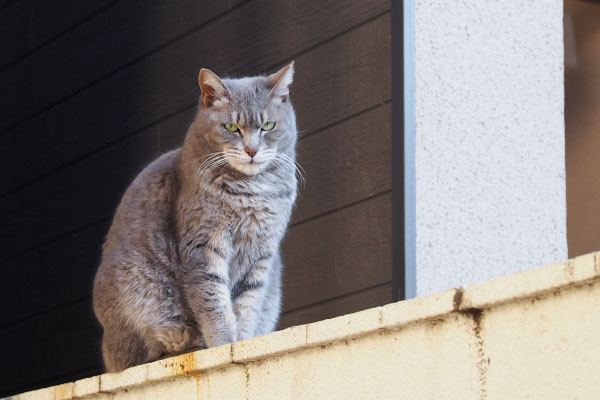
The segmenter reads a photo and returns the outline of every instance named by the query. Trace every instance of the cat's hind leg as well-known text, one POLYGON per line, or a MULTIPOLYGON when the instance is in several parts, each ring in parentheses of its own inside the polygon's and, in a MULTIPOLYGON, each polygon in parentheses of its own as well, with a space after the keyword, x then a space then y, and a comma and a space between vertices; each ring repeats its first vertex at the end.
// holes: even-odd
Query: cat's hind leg
POLYGON ((118 331, 109 329, 105 331, 102 344, 103 357, 107 371, 112 372, 119 371, 137 365, 156 360, 163 357, 181 353, 185 350, 197 349, 205 346, 199 335, 193 328, 186 326, 174 326, 159 326, 148 329, 143 335, 133 331, 123 332, 127 328, 120 327, 118 331))
POLYGON ((137 333, 121 326, 117 328, 108 327, 108 330, 105 326, 102 343, 102 352, 103 358, 107 371, 112 372, 120 371, 124 369, 156 359, 161 355, 160 350, 147 346, 145 340, 137 333))

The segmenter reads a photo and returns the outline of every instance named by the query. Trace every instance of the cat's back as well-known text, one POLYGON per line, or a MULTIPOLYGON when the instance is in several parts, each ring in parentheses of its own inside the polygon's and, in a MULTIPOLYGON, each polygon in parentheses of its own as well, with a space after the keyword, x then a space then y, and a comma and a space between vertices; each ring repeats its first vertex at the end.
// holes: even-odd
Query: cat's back
POLYGON ((181 153, 181 149, 176 149, 161 156, 144 168, 133 181, 127 189, 117 209, 103 248, 103 255, 107 256, 110 252, 120 248, 126 247, 130 250, 147 245, 148 232, 164 233, 168 230, 174 201, 178 191, 178 166, 181 153))
POLYGON ((153 308, 155 303, 147 294, 170 292, 171 282, 169 272, 176 264, 175 244, 173 232, 171 232, 173 203, 178 191, 178 164, 181 151, 177 149, 163 155, 144 168, 133 181, 126 191, 118 207, 103 247, 101 262, 94 281, 93 302, 95 313, 106 330, 108 326, 119 326, 121 320, 127 320, 132 324, 145 315, 138 309, 141 303, 153 308))

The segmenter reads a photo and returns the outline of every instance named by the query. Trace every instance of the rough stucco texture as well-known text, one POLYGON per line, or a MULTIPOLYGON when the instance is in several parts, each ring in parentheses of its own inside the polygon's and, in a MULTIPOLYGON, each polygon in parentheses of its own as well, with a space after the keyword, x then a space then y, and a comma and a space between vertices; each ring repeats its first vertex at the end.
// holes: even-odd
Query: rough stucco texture
POLYGON ((416 0, 415 9, 416 170, 417 292, 419 296, 567 258, 566 228, 563 63, 562 0, 513 0, 504 2, 488 0, 416 0))

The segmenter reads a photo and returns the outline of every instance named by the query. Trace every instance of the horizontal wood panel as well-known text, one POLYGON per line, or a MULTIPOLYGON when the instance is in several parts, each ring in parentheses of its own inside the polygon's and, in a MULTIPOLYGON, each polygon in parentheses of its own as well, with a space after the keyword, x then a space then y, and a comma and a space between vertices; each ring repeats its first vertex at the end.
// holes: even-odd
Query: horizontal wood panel
MULTIPOLYGON (((16 0, 0 11, 0 35, 3 39, 0 55, 0 70, 4 67, 71 28, 116 0, 79 0, 66 3, 60 3, 44 0, 16 0)), ((29 69, 29 64, 24 64, 22 68, 29 69)), ((36 64, 33 68, 40 68, 36 64)), ((44 60, 45 65, 48 60, 44 60)))
POLYGON ((189 31, 208 22, 216 23, 215 17, 248 0, 211 0, 199 2, 195 0, 178 0, 166 2, 159 0, 130 0, 119 2, 91 20, 77 27, 52 43, 42 48, 8 69, 0 73, 0 86, 5 88, 4 95, 0 96, 0 107, 6 107, 7 115, 2 118, 1 130, 21 121, 85 86, 150 52, 189 31), (113 26, 120 26, 118 30, 112 29, 113 26))
MULTIPOLYGON (((144 165, 166 151, 179 146, 194 113, 199 91, 195 80, 200 67, 209 67, 221 75, 237 76, 274 69, 295 57, 296 73, 292 94, 302 136, 297 153, 308 174, 307 187, 301 190, 289 232, 282 248, 285 265, 283 326, 317 320, 382 304, 391 301, 391 236, 390 151, 391 45, 389 0, 362 1, 300 0, 292 2, 272 0, 191 1, 126 1, 99 0, 99 9, 74 23, 56 22, 59 33, 13 66, 3 69, 0 55, 0 105, 4 110, 0 126, 14 126, 0 136, 0 177, 1 261, 0 302, 12 306, 0 315, 0 354, 11 370, 0 383, 0 398, 8 390, 31 388, 69 381, 101 369, 100 344, 101 330, 93 315, 90 298, 93 278, 100 256, 101 244, 122 192, 144 165), (47 370, 31 370, 32 359, 35 365, 52 365, 47 370)), ((73 11, 90 0, 76 0, 73 11)), ((14 4, 0 10, 0 21, 14 4)))
MULTIPOLYGON (((391 189, 390 182, 391 168, 390 139, 391 107, 387 103, 303 139, 298 145, 301 164, 306 165, 307 183, 300 191, 292 222, 298 222, 344 206, 391 189)), ((108 222, 103 222, 75 234, 63 238, 11 260, 0 267, 6 280, 0 281, 0 303, 16 300, 20 305, 18 309, 10 310, 0 317, 0 326, 43 312, 57 306, 70 303, 87 295, 91 286, 80 283, 90 282, 98 264, 100 245, 108 229, 108 222)), ((100 172, 88 190, 81 189, 73 203, 59 195, 55 203, 54 213, 68 217, 77 204, 90 204, 110 192, 115 195, 90 211, 88 206, 83 209, 86 216, 96 218, 109 217, 114 211, 114 205, 137 167, 148 160, 130 156, 132 149, 159 140, 163 133, 178 132, 187 128, 191 114, 184 113, 176 118, 172 118, 152 128, 146 135, 127 140, 106 150, 107 154, 98 153, 96 160, 80 171, 82 176, 86 170, 100 172), (117 188, 113 185, 124 185, 117 188)), ((65 220, 58 220, 58 224, 64 224, 65 220)), ((77 185, 71 182, 67 186, 77 185)))
POLYGON ((282 248, 282 254, 285 266, 284 281, 284 311, 295 309, 327 299, 388 282, 392 275, 391 250, 392 246, 391 227, 391 195, 389 193, 294 227, 286 235, 282 248))
POLYGON ((316 49, 313 57, 298 57, 294 83, 292 87, 292 97, 299 123, 299 130, 305 134, 309 134, 326 126, 378 104, 382 104, 391 98, 391 20, 387 14, 316 49))
POLYGON ((158 138, 157 138, 159 150, 161 154, 180 147, 183 145, 185 136, 192 121, 194 120, 196 112, 196 106, 192 106, 183 110, 183 111, 174 116, 163 121, 158 125, 158 138))
POLYGON ((3 364, 7 367, 2 369, 2 378, 0 388, 0 393, 5 392, 29 385, 33 381, 40 382, 49 380, 86 369, 95 368, 99 372, 102 365, 101 352, 101 328, 93 314, 91 300, 86 300, 54 311, 9 327, 0 329, 0 352, 3 364))
MULTIPOLYGON (((0 171, 0 179, 5 183, 1 190, 5 193, 55 169, 89 151, 142 128, 196 103, 198 92, 196 77, 199 66, 207 66, 224 75, 258 71, 268 65, 280 63, 292 54, 315 45, 323 33, 306 28, 307 32, 292 30, 274 40, 275 31, 254 38, 257 42, 251 45, 242 31, 239 36, 232 34, 230 26, 236 26, 236 18, 207 26, 196 33, 212 37, 221 37, 224 43, 218 48, 193 34, 91 88, 19 127, 0 138, 0 157, 4 166, 0 171), (250 48, 265 49, 265 54, 247 54, 250 48), (232 59, 249 61, 245 63, 231 63, 232 59)), ((292 95, 298 112, 300 129, 311 132, 390 98, 390 20, 387 14, 296 58, 296 79, 292 95)), ((323 13, 323 25, 329 26, 327 20, 338 19, 323 13)), ((373 10, 365 4, 364 18, 368 18, 373 10)), ((249 12, 250 3, 233 13, 249 12)), ((348 27, 340 22, 333 25, 338 31, 348 27)), ((353 18, 345 24, 355 23, 357 18, 353 18)), ((296 22, 293 14, 288 18, 296 22)))
POLYGON ((373 288, 367 289, 338 298, 315 304, 308 307, 283 313, 280 319, 279 325, 279 329, 283 329, 289 327, 314 322, 347 314, 387 304, 393 302, 392 293, 392 283, 390 282, 373 288))
POLYGON ((91 224, 112 216, 126 188, 144 166, 158 156, 157 143, 154 139, 156 131, 155 127, 143 136, 134 136, 104 150, 96 153, 78 163, 77 167, 62 171, 29 187, 21 192, 13 194, 0 200, 0 214, 5 222, 0 228, 0 238, 10 245, 2 253, 2 259, 6 259, 91 224))
MULTIPOLYGON (((390 223, 391 195, 387 194, 307 223, 291 228, 283 247, 283 259, 294 261, 287 263, 284 278, 284 310, 292 310, 369 287, 388 283, 391 276, 391 228, 390 223)), ((37 365, 59 365, 63 367, 49 369, 39 374, 39 381, 89 367, 89 359, 99 360, 100 329, 93 315, 91 298, 0 329, 0 350, 8 362, 21 359, 35 359, 37 365)), ((9 379, 16 384, 26 378, 24 372, 28 365, 17 363, 20 367, 12 368, 9 379)), ((288 323, 319 314, 308 312, 287 316, 288 323)), ((341 309, 338 301, 320 311, 324 317, 341 309)), ((348 307, 363 305, 355 300, 341 302, 348 307)), ((379 301, 388 301, 383 297, 379 301)))
POLYGON ((12 304, 11 308, 6 306, 0 316, 0 327, 8 325, 74 302, 89 297, 92 291, 94 275, 100 262, 101 245, 108 230, 110 221, 108 220, 77 233, 63 238, 51 244, 37 249, 2 266, 2 278, 0 282, 0 304, 12 304))
MULTIPOLYGON (((368 287, 388 283, 391 276, 391 228, 390 223, 391 195, 387 194, 290 229, 283 247, 283 260, 294 260, 287 264, 284 279, 284 310, 291 310, 368 287)), ((99 354, 100 331, 93 315, 91 304, 88 300, 35 317, 14 325, 0 329, 0 350, 8 362, 20 359, 35 359, 37 365, 60 365, 68 369, 54 368, 39 373, 38 379, 50 379, 53 373, 57 376, 89 366, 89 361, 99 354)), ((19 382, 25 374, 20 368, 28 368, 21 363, 20 367, 12 368, 8 378, 12 382, 19 382)))
POLYGON ((293 214, 292 223, 306 219, 391 189, 391 104, 385 104, 318 133, 307 137, 298 143, 298 160, 306 172, 306 185, 300 187, 298 199, 293 214))
MULTIPOLYGON (((59 237, 67 233, 111 215, 127 184, 139 170, 140 165, 153 159, 157 154, 156 125, 143 135, 135 135, 122 141, 117 145, 102 150, 75 164, 25 188, 0 199, 0 216, 5 222, 0 229, 0 239, 12 244, 4 253, 2 259, 6 259, 59 237)), ((387 80, 358 80, 359 75, 355 76, 359 83, 353 87, 344 83, 348 78, 348 74, 337 74, 340 68, 357 69, 364 72, 352 62, 364 63, 354 57, 342 57, 341 53, 348 53, 348 49, 353 48, 355 54, 370 58, 372 49, 377 43, 382 42, 379 52, 390 49, 386 47, 389 31, 389 19, 385 16, 354 30, 298 58, 297 62, 298 90, 292 92, 300 121, 311 121, 320 128, 336 121, 332 118, 348 117, 366 108, 373 107, 389 96, 389 69, 383 69, 382 65, 374 61, 370 66, 369 75, 387 75, 387 80), (338 102, 339 110, 325 115, 314 107, 304 104, 317 101, 306 94, 308 90, 304 86, 315 85, 330 85, 332 89, 331 96, 327 100, 333 103, 338 102), (326 58, 326 53, 341 55, 321 64, 319 76, 309 68, 316 68, 315 60, 326 58), (315 77, 315 81, 303 81, 303 71, 310 77, 315 77), (366 45, 353 45, 360 38, 366 45)), ((178 121, 174 124, 180 127, 185 125, 183 121, 178 121)))

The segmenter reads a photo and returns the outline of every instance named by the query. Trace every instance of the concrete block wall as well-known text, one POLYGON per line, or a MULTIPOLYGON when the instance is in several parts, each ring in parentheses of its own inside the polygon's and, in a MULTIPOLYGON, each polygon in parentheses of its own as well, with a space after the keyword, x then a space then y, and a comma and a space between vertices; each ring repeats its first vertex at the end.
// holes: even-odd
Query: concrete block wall
POLYGON ((595 399, 600 391, 597 373, 600 368, 600 289, 600 253, 475 284, 465 289, 453 289, 429 296, 391 304, 328 320, 292 328, 233 344, 183 355, 131 368, 119 373, 106 374, 15 396, 13 400, 49 399, 54 400, 86 399, 93 400, 174 399, 388 399, 407 398, 430 399, 595 399))

